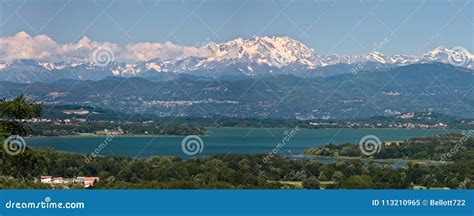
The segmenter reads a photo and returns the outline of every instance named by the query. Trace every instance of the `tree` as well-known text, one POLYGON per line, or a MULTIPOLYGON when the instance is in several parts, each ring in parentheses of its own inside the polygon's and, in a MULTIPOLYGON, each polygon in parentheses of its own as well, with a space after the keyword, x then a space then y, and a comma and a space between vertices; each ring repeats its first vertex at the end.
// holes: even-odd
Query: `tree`
POLYGON ((324 173, 325 172, 320 172, 320 174, 318 178, 323 181, 329 180, 328 179, 324 173))
POLYGON ((462 181, 459 185, 458 189, 470 189, 471 181, 469 178, 465 178, 464 181, 462 181))
POLYGON ((368 189, 372 188, 373 182, 371 177, 366 175, 353 175, 355 176, 350 176, 349 178, 342 180, 340 184, 340 188, 353 189, 368 189))
POLYGON ((29 119, 40 116, 41 110, 41 104, 28 102, 24 96, 20 96, 10 101, 0 100, 0 144, 4 144, 3 148, 0 148, 0 168, 0 174, 23 178, 29 176, 33 176, 40 173, 38 167, 43 164, 44 158, 33 152, 28 151, 22 152, 27 149, 25 143, 21 143, 22 139, 20 139, 20 144, 24 145, 19 147, 17 142, 12 142, 4 145, 5 140, 8 137, 12 135, 25 136, 31 134, 31 128, 24 123, 25 119, 29 119), (23 154, 11 154, 13 151, 19 152, 23 154), (11 147, 12 152, 7 151, 11 147), (9 144, 15 145, 17 146, 11 146, 9 144))
POLYGON ((23 122, 24 120, 34 118, 39 116, 41 112, 42 105, 38 103, 32 103, 27 101, 25 97, 22 95, 10 101, 0 100, 0 137, 4 139, 11 135, 18 135, 23 136, 28 135, 31 131, 30 127, 26 126, 23 122))
POLYGON ((344 175, 343 173, 339 171, 335 171, 332 176, 331 179, 333 181, 337 181, 341 180, 344 176, 344 175))
POLYGON ((308 189, 320 189, 320 183, 318 179, 314 177, 309 177, 311 178, 308 178, 304 180, 303 180, 302 184, 303 188, 308 189))

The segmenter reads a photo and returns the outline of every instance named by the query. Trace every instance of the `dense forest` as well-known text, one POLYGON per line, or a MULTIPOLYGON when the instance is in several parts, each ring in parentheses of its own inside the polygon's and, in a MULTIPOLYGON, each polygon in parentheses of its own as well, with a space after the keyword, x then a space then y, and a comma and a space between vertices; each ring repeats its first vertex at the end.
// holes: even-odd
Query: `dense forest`
MULTIPOLYGON (((474 160, 463 160, 436 166, 427 166, 416 164, 408 164, 406 168, 396 168, 389 165, 382 166, 357 160, 340 161, 335 163, 325 163, 309 160, 298 160, 277 156, 264 162, 264 155, 219 155, 208 157, 185 159, 174 157, 154 157, 146 159, 138 159, 126 157, 98 157, 86 164, 84 155, 63 153, 52 150, 37 150, 29 149, 17 156, 6 155, 2 152, 0 188, 48 188, 45 184, 35 183, 35 179, 42 175, 47 175, 67 177, 84 176, 99 176, 102 180, 93 186, 94 189, 117 188, 153 189, 192 188, 219 188, 236 189, 255 188, 278 189, 282 188, 341 189, 367 188, 380 189, 386 189, 390 188, 399 189, 422 187, 431 188, 444 187, 454 189, 474 188, 474 184, 470 180, 474 178, 474 160)), ((74 189, 74 184, 69 187, 74 189)))
MULTIPOLYGON (((474 160, 474 140, 472 137, 474 131, 470 130, 464 134, 456 134, 440 135, 429 137, 417 138, 398 143, 391 145, 384 145, 381 147, 381 151, 376 154, 370 155, 370 158, 379 159, 412 159, 419 160, 450 161, 461 161, 474 160)), ((348 144, 337 145, 331 144, 316 148, 306 149, 304 153, 308 155, 312 155, 330 157, 340 157, 340 156, 369 158, 360 151, 360 146, 358 145, 347 143, 348 144)))

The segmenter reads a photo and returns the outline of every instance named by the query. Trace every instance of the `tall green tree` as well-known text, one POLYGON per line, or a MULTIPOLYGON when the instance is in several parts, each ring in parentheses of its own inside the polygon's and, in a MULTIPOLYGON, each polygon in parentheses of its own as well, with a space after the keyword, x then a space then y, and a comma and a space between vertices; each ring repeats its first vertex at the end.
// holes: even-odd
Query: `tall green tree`
POLYGON ((42 158, 37 156, 34 152, 27 151, 25 142, 22 146, 11 146, 17 143, 8 143, 4 141, 11 135, 26 136, 31 133, 31 128, 24 122, 28 119, 40 116, 42 104, 29 102, 23 95, 11 100, 0 100, 0 145, 2 146, 0 149, 0 176, 9 176, 25 178, 30 178, 33 176, 25 176, 25 173, 33 173, 40 164, 42 158), (20 154, 12 154, 12 150, 19 150, 16 148, 23 148, 20 154))

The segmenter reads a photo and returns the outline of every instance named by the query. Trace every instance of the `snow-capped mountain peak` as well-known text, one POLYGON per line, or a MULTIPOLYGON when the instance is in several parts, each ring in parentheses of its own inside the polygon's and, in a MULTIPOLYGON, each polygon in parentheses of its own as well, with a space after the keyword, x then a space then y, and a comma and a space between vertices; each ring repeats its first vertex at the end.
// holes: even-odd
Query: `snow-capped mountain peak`
POLYGON ((315 52, 301 43, 288 37, 273 37, 263 36, 265 37, 254 36, 253 38, 247 39, 238 38, 224 43, 210 43, 200 48, 209 52, 210 56, 203 61, 209 62, 218 61, 227 61, 253 63, 261 64, 280 68, 291 64, 298 63, 310 67, 314 67, 315 52))
POLYGON ((39 65, 45 69, 48 70, 60 70, 65 68, 66 66, 67 65, 62 65, 50 62, 39 62, 38 65, 39 65))
POLYGON ((385 57, 382 53, 375 51, 371 52, 367 55, 368 60, 370 60, 384 64, 386 63, 385 57))
MULTIPOLYGON (((472 69, 474 68, 474 55, 464 48, 456 47, 451 49, 441 46, 427 52, 421 56, 399 55, 385 55, 375 50, 365 55, 316 55, 315 51, 298 41, 287 37, 254 36, 250 38, 239 38, 221 43, 212 42, 202 46, 189 49, 191 55, 162 60, 158 58, 149 61, 117 62, 113 61, 106 65, 97 65, 91 59, 52 62, 26 59, 7 61, 0 59, 0 80, 15 77, 21 80, 29 76, 23 74, 32 74, 40 72, 52 80, 68 77, 75 78, 79 75, 85 79, 96 79, 111 76, 152 76, 157 73, 165 72, 176 73, 186 73, 198 76, 208 76, 212 77, 227 76, 231 77, 240 75, 251 76, 282 73, 287 74, 297 74, 301 71, 338 64, 354 64, 353 68, 358 70, 366 67, 400 66, 419 63, 426 63, 439 62, 472 69)), ((87 45, 88 39, 84 37, 78 45, 87 45)))
POLYGON ((443 46, 438 47, 425 53, 422 58, 421 62, 436 62, 449 63, 457 66, 470 68, 474 68, 474 55, 466 49, 462 47, 456 47, 449 49, 443 46))
POLYGON ((423 56, 423 57, 431 59, 443 58, 447 58, 448 56, 451 52, 451 50, 443 46, 440 46, 432 50, 426 52, 423 56))
POLYGON ((139 67, 135 64, 119 64, 113 69, 112 70, 113 75, 116 76, 136 76, 140 73, 141 69, 140 67, 139 67))

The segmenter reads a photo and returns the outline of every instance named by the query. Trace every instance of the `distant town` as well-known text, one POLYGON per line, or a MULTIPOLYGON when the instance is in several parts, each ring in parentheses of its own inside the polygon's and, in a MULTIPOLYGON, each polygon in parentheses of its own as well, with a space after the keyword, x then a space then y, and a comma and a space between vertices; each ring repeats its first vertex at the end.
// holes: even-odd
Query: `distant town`
POLYGON ((109 111, 97 112, 91 109, 78 108, 80 109, 66 109, 58 110, 55 114, 42 117, 25 120, 33 126, 36 135, 50 136, 73 135, 108 135, 110 131, 119 127, 122 129, 114 135, 138 134, 163 135, 183 135, 197 133, 204 134, 205 127, 260 127, 267 124, 277 127, 292 127, 296 125, 303 128, 389 128, 412 129, 462 129, 474 126, 474 119, 463 119, 435 113, 402 113, 365 119, 341 120, 329 118, 310 119, 304 118, 296 119, 264 120, 252 119, 230 118, 222 117, 218 123, 211 120, 214 118, 197 118, 183 117, 187 122, 181 126, 178 119, 167 120, 163 118, 151 115, 144 117, 137 116, 111 119, 109 111), (190 127, 188 122, 194 123, 195 127, 190 127))

